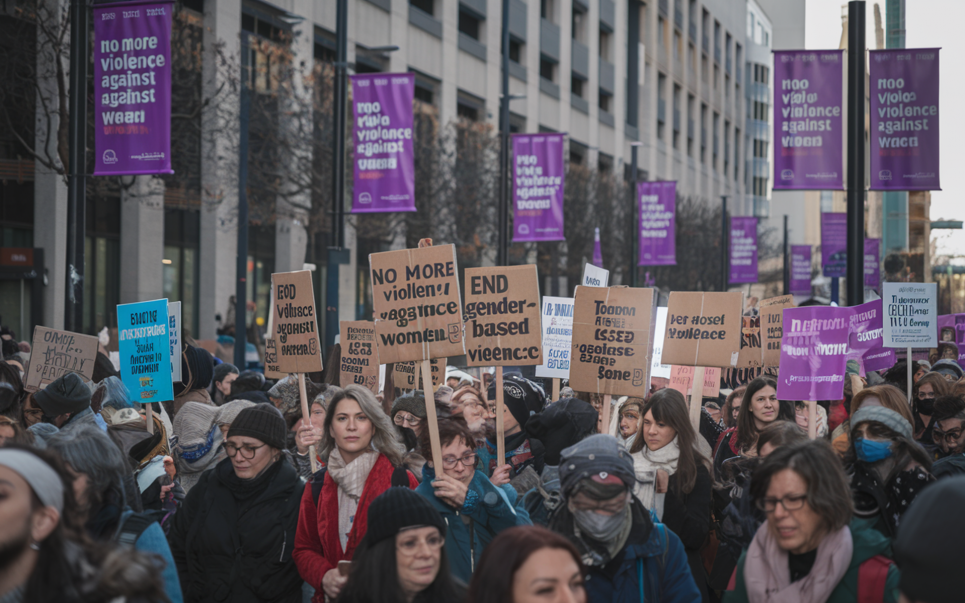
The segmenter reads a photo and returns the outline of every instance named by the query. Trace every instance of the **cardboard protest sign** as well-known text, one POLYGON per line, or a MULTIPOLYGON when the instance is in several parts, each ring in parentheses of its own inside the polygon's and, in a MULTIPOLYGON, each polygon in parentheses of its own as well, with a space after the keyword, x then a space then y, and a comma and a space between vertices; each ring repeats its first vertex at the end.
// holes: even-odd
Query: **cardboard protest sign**
POLYGON ((31 393, 44 388, 48 384, 67 373, 74 372, 89 380, 92 376, 98 348, 98 341, 97 337, 35 326, 29 363, 25 370, 24 381, 24 388, 31 393))
POLYGON ((321 348, 317 326, 312 278, 310 270, 272 274, 272 328, 270 336, 274 341, 276 350, 277 370, 284 373, 308 373, 322 371, 321 348))
POLYGON ((282 379, 290 374, 280 370, 278 362, 278 358, 276 341, 272 337, 265 340, 265 356, 264 361, 265 365, 264 372, 266 379, 282 379))
POLYGON ((760 325, 762 341, 762 347, 763 367, 779 367, 781 342, 783 335, 783 309, 796 307, 792 295, 783 295, 762 300, 760 306, 760 325))
POLYGON ((854 307, 849 326, 849 348, 847 358, 856 360, 859 365, 859 374, 863 376, 869 371, 891 368, 895 363, 895 352, 893 348, 886 348, 882 347, 883 337, 883 315, 881 298, 854 307))
POLYGON ((461 304, 455 248, 452 244, 371 254, 369 258, 376 332, 380 358, 385 364, 465 355, 461 304))
POLYGON ((941 315, 937 318, 939 344, 946 343, 951 343, 956 345, 958 349, 958 360, 960 365, 965 364, 965 314, 961 313, 957 314, 941 315))
POLYGON ((741 319, 741 341, 737 364, 737 368, 753 368, 762 366, 763 358, 763 353, 759 307, 759 297, 749 297, 741 319))
POLYGON ((581 282, 581 286, 607 287, 608 285, 609 270, 598 267, 590 263, 586 263, 584 266, 583 276, 581 282))
POLYGON ((668 304, 668 318, 662 356, 662 363, 690 366, 719 367, 725 368, 736 367, 739 355, 742 322, 742 306, 743 294, 739 292, 670 292, 668 304))
MULTIPOLYGON (((672 365, 669 387, 680 392, 686 397, 691 396, 694 376, 695 367, 687 366, 672 365)), ((720 385, 721 369, 714 367, 705 367, 704 384, 702 395, 703 398, 716 398, 720 392, 720 385)))
POLYGON ((170 340, 168 333, 169 316, 167 299, 118 305, 117 312, 119 339, 120 372, 123 383, 128 388, 132 401, 143 404, 173 400, 173 384, 171 375, 170 340))
POLYGON ((573 298, 567 298, 544 296, 542 304, 543 308, 542 323, 542 343, 544 354, 544 362, 536 367, 535 372, 537 377, 565 379, 569 378, 571 356, 574 302, 573 298))
POLYGON ((649 388, 649 369, 653 351, 655 290, 651 289, 618 287, 603 288, 591 287, 578 287, 576 291, 570 384, 577 391, 605 394, 645 397, 649 388))
POLYGON ((534 264, 520 266, 477 268, 466 269, 465 329, 467 362, 468 366, 526 366, 542 364, 542 342, 541 319, 537 270, 534 264))
MULTIPOLYGON (((417 381, 417 367, 420 363, 414 362, 407 362, 395 363, 394 368, 394 386, 404 389, 422 389, 421 376, 417 381)), ((447 358, 439 358, 431 360, 432 378, 433 386, 437 387, 443 383, 447 358)))
POLYGON ((655 315, 654 341, 651 368, 651 378, 670 378, 672 365, 662 363, 662 351, 666 329, 667 315, 667 307, 657 307, 655 315))
POLYGON ((182 379, 181 372, 181 364, 180 360, 181 356, 182 339, 181 326, 181 302, 168 302, 169 322, 169 332, 171 363, 172 381, 176 383, 181 383, 182 379))
POLYGON ((340 338, 341 356, 339 364, 340 383, 342 387, 352 384, 362 385, 377 394, 379 385, 380 364, 375 339, 375 330, 374 323, 370 321, 341 321, 340 326, 340 338))
POLYGON ((810 306, 785 309, 783 319, 783 335, 777 393, 779 399, 796 401, 835 400, 842 399, 848 349, 849 327, 854 308, 810 306))
POLYGON ((891 282, 884 283, 882 299, 884 315, 884 335, 883 346, 895 348, 934 348, 938 346, 937 309, 937 285, 933 283, 924 283, 891 282))

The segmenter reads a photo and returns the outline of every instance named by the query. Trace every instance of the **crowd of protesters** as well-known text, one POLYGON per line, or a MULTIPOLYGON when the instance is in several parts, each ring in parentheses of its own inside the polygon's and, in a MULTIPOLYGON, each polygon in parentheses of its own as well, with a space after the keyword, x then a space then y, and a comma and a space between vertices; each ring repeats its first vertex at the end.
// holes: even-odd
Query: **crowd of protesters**
POLYGON ((957 575, 965 524, 965 382, 956 359, 942 357, 931 365, 913 361, 913 400, 905 399, 907 367, 903 360, 890 370, 848 379, 842 400, 822 401, 813 415, 805 404, 778 400, 774 374, 761 374, 704 402, 696 428, 687 399, 674 389, 655 389, 645 398, 615 398, 603 414, 604 397, 563 389, 558 399, 548 399, 541 384, 512 370, 503 375, 503 442, 496 441, 496 382, 452 369, 434 395, 394 388, 391 378, 379 395, 361 386, 306 380, 310 416, 303 418, 298 382, 293 376, 272 383, 256 371, 243 371, 188 343, 181 349, 182 379, 172 400, 147 410, 135 405, 102 348, 91 381, 71 372, 33 393, 23 390, 30 350, 5 329, 0 367, 0 603, 75 602, 487 603, 574 602, 892 602, 943 603, 962 600, 957 575), (438 433, 429 433, 427 403, 436 410, 438 433), (807 438, 809 417, 816 417, 816 439, 807 438))

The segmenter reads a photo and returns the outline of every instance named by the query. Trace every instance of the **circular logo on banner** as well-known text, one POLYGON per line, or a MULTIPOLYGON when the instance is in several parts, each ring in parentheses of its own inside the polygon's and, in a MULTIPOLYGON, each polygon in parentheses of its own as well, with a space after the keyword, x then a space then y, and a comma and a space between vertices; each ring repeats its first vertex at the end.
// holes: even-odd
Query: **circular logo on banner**
POLYGON ((794 174, 793 170, 789 169, 786 169, 782 170, 781 175, 782 180, 790 180, 794 179, 794 174))
POLYGON ((104 151, 102 157, 103 163, 109 165, 117 163, 118 159, 114 151, 110 149, 104 151))
POLYGON ((526 224, 520 224, 518 228, 519 233, 524 235, 529 234, 530 230, 528 225, 526 224))
POLYGON ((358 202, 362 204, 368 204, 372 202, 371 194, 367 192, 363 192, 359 194, 358 202))

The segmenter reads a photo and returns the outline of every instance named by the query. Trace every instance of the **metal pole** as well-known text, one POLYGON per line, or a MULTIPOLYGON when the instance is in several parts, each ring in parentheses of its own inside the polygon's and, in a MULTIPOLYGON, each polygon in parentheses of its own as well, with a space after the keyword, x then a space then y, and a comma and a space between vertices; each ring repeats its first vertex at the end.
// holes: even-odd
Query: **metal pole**
POLYGON ((865 179, 865 2, 861 0, 851 0, 848 6, 848 56, 847 187, 847 249, 846 294, 849 305, 858 305, 864 302, 864 203, 865 179))
POLYGON ((509 243, 508 218, 509 203, 507 191, 507 179, 509 167, 509 104, 510 100, 509 81, 509 0, 502 0, 502 73, 500 112, 500 150, 499 171, 498 242, 499 246, 498 251, 497 264, 505 267, 508 263, 508 247, 509 243))
POLYGON ((250 106, 251 100, 249 82, 243 82, 240 91, 239 166, 238 207, 235 308, 234 343, 234 363, 241 371, 246 369, 246 316, 248 240, 248 214, 247 185, 250 106))
POLYGON ((71 0, 70 9, 69 119, 68 162, 67 242, 66 277, 65 330, 80 331, 83 327, 83 281, 85 257, 86 155, 88 44, 89 15, 86 3, 82 0, 71 0))
POLYGON ((728 258, 729 250, 727 246, 728 240, 728 228, 727 195, 722 195, 722 205, 721 250, 721 291, 725 292, 729 289, 728 258))
POLYGON ((636 287, 638 279, 638 251, 639 221, 638 216, 639 204, 637 200, 637 190, 638 176, 637 167, 638 145, 631 145, 631 154, 630 203, 630 217, 631 243, 630 258, 631 262, 630 269, 630 283, 632 287, 636 287))
POLYGON ((344 247, 344 195, 347 82, 348 4, 347 0, 337 0, 336 31, 336 56, 334 86, 334 108, 333 115, 334 123, 333 152, 332 231, 331 244, 328 249, 326 292, 325 333, 326 347, 332 346, 339 331, 339 281, 338 274, 343 256, 341 252, 344 247))
POLYGON ((790 273, 789 250, 789 240, 788 219, 788 215, 785 213, 783 223, 784 230, 783 237, 783 295, 788 295, 790 286, 790 273))

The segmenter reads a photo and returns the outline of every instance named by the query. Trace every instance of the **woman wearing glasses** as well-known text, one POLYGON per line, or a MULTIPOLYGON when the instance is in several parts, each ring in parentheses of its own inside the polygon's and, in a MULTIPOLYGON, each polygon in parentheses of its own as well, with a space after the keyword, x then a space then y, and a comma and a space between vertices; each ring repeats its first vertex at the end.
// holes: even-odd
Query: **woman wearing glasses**
MULTIPOLYGON (((468 583, 483 550, 500 531, 519 525, 532 525, 528 515, 522 506, 516 507, 516 493, 510 485, 495 486, 485 474, 478 470, 474 436, 462 416, 439 420, 439 434, 443 467, 441 472, 428 460, 423 469, 423 479, 416 491, 428 500, 443 517, 447 525, 446 538, 446 551, 454 576, 468 583)), ((425 458, 432 459, 432 452, 428 430, 420 438, 420 447, 425 458)))
POLYGON ((298 523, 299 505, 304 483, 282 453, 286 445, 286 424, 280 412, 271 405, 259 404, 242 410, 231 424, 223 447, 228 457, 202 476, 174 517, 169 542, 186 601, 197 603, 228 601, 234 603, 265 602, 300 603, 302 596, 302 581, 292 557, 294 534, 298 523))
POLYGON ((852 503, 847 480, 837 456, 825 440, 812 440, 780 448, 767 456, 752 478, 751 493, 756 505, 766 514, 766 519, 741 557, 732 580, 733 587, 724 595, 724 603, 742 603, 751 601, 815 603, 839 603, 859 601, 897 602, 899 571, 890 560, 890 540, 860 520, 852 521, 852 503))

